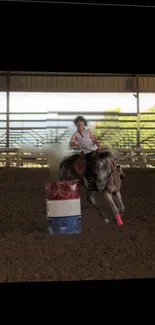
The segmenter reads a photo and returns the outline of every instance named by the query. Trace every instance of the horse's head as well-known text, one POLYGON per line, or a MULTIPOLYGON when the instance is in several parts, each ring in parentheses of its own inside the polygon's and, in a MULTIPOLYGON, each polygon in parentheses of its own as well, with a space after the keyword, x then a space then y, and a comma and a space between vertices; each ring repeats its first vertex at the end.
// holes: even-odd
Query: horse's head
POLYGON ((108 158, 112 158, 112 154, 110 151, 106 150, 107 151, 97 151, 92 154, 93 164, 93 170, 95 183, 98 190, 101 191, 104 189, 107 182, 107 180, 109 176, 112 171, 111 159, 108 158))

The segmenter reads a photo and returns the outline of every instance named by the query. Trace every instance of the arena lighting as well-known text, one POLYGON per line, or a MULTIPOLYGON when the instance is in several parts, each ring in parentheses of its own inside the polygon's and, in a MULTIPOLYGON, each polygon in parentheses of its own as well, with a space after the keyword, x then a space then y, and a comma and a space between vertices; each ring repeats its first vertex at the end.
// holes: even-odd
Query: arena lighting
POLYGON ((70 5, 79 5, 88 6, 111 7, 122 7, 139 8, 150 8, 154 9, 155 7, 155 5, 151 6, 153 5, 133 4, 124 4, 110 3, 106 3, 86 2, 78 2, 64 1, 66 2, 58 1, 52 1, 37 0, 39 1, 33 0, 1 0, 1 2, 12 2, 29 3, 36 3, 47 4, 70 5))

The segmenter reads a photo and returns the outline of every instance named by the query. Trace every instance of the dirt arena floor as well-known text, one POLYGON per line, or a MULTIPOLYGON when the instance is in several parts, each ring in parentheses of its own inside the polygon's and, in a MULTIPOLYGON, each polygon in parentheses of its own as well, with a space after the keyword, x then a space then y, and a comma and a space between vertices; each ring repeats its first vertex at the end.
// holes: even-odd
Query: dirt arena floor
MULTIPOLYGON (((126 171, 126 178, 122 184, 122 195, 126 210, 124 216, 124 226, 120 228, 113 222, 106 224, 100 218, 96 210, 94 210, 86 201, 84 190, 82 194, 82 216, 83 230, 81 235, 73 235, 49 236, 47 232, 45 196, 45 185, 49 178, 49 171, 45 169, 24 170, 0 169, 0 176, 0 282, 66 280, 116 279, 151 277, 155 277, 155 171, 151 170, 147 171, 126 171)), ((98 203, 102 200, 100 196, 98 203)))

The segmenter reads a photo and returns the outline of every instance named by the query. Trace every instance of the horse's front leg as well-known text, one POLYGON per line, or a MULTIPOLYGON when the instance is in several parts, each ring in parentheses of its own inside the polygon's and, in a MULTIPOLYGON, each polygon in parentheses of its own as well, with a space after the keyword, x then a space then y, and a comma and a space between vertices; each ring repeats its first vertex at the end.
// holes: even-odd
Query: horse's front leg
MULTIPOLYGON (((123 225, 123 223, 121 217, 121 216, 117 207, 114 201, 112 196, 109 192, 105 191, 103 193, 104 198, 108 205, 112 213, 112 214, 117 222, 118 225, 123 225)), ((103 217, 103 212, 101 208, 100 212, 100 216, 103 217)), ((105 220, 106 222, 106 219, 105 220)))
POLYGON ((121 216, 121 218, 123 214, 125 209, 122 199, 121 193, 118 191, 113 197, 114 201, 118 208, 119 212, 121 216))
POLYGON ((87 201, 95 208, 97 208, 95 196, 95 191, 93 191, 87 190, 87 201))

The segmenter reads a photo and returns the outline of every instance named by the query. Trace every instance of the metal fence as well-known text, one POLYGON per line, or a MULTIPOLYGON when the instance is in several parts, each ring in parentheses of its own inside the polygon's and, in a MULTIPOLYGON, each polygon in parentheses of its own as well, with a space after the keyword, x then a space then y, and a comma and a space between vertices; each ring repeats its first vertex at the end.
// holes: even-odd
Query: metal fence
POLYGON ((154 148, 155 128, 155 113, 140 113, 140 102, 139 98, 140 94, 148 92, 155 92, 155 76, 129 75, 90 75, 56 74, 36 73, 4 71, 0 73, 0 91, 6 92, 6 111, 1 113, 2 110, 0 106, 0 147, 18 147, 22 144, 29 143, 37 147, 41 147, 44 143, 63 142, 69 142, 71 131, 69 127, 72 121, 71 115, 75 115, 80 114, 85 115, 89 122, 95 122, 96 124, 93 131, 103 145, 107 145, 113 148, 134 148, 138 147, 149 148, 154 148), (135 98, 135 114, 125 114, 113 112, 106 113, 96 112, 92 113, 80 112, 68 113, 48 112, 47 116, 54 113, 57 113, 57 119, 45 119, 45 113, 41 113, 25 112, 17 113, 10 111, 10 96, 11 92, 90 92, 131 93, 135 98), (31 120, 27 118, 29 114, 36 115, 43 115, 39 121, 43 127, 37 127, 38 118, 31 120), (18 114, 24 118, 20 120, 16 118, 18 114), (24 123, 29 123, 29 126, 25 127, 24 123), (15 125, 17 122, 21 122, 19 126, 15 125), (90 114, 95 116, 89 119, 90 114), (65 120, 63 117, 65 114, 65 120))
MULTIPOLYGON (((46 168, 49 166, 48 157, 45 152, 43 152, 40 150, 34 153, 31 152, 31 150, 27 152, 22 151, 17 148, 0 148, 0 167, 4 167, 25 168, 46 168)), ((155 149, 128 149, 120 148, 113 152, 114 156, 116 162, 124 168, 155 168, 155 149)))
MULTIPOLYGON (((83 112, 57 113, 57 119, 43 119, 38 121, 44 125, 43 127, 36 127, 37 119, 31 120, 26 119, 26 114, 30 115, 30 113, 21 113, 24 117, 24 122, 31 123, 31 127, 10 127, 10 122, 8 123, 0 118, 1 122, 5 122, 7 127, 0 127, 0 148, 9 147, 20 147, 22 144, 29 143, 36 147, 42 147, 43 144, 48 143, 68 143, 73 131, 69 126, 73 126, 72 120, 74 115, 84 114, 88 121, 88 126, 90 122, 93 123, 92 131, 102 144, 100 145, 107 145, 112 148, 134 148, 138 147, 149 148, 155 148, 155 113, 140 113, 140 122, 137 121, 137 113, 128 114, 111 112, 101 113, 102 112, 86 113, 83 112), (62 117, 65 116, 65 119, 62 117)), ((14 118, 10 121, 17 122, 21 121, 16 119, 17 113, 10 113, 14 118)), ((0 117, 5 114, 4 113, 0 113, 0 117)), ((34 115, 38 113, 31 113, 34 115)), ((42 115, 46 115, 43 112, 42 115)))

